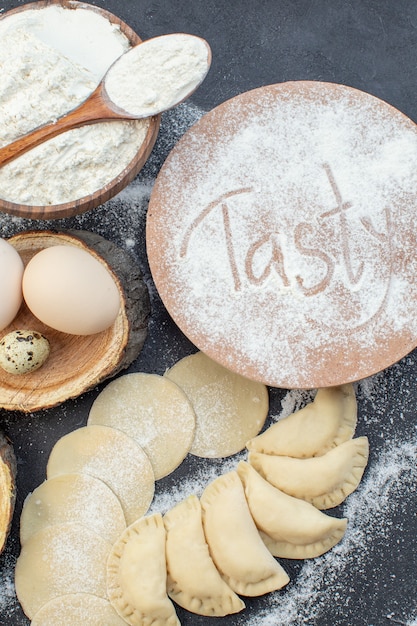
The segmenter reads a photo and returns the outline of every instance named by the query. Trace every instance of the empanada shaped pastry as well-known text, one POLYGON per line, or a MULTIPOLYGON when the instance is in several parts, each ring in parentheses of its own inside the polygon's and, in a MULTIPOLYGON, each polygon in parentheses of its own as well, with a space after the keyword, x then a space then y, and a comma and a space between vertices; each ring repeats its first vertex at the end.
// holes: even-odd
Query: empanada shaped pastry
POLYGON ((180 626, 174 607, 167 594, 166 587, 166 566, 165 547, 166 535, 162 515, 156 514, 141 518, 128 527, 114 545, 107 561, 107 586, 108 598, 119 615, 131 626, 180 626))
POLYGON ((286 456, 268 455, 256 452, 249 452, 248 459, 251 465, 270 483, 290 495, 305 500, 320 509, 327 509, 338 505, 351 493, 356 489, 360 481, 368 461, 369 447, 367 437, 359 437, 343 443, 329 451, 325 455, 306 459, 299 459, 286 456))
POLYGON ((166 539, 167 578, 168 594, 177 604, 194 613, 207 616, 215 616, 219 617, 238 612, 245 608, 245 604, 231 589, 220 575, 210 555, 204 534, 200 500, 195 496, 190 496, 171 509, 164 517, 164 522, 167 534, 166 539))
POLYGON ((289 582, 289 578, 285 571, 274 558, 264 544, 258 532, 249 510, 241 481, 236 471, 232 471, 219 477, 209 484, 204 491, 201 498, 204 531, 211 555, 217 568, 230 587, 237 593, 246 596, 258 596, 283 587, 289 582))
POLYGON ((313 402, 272 425, 265 431, 247 443, 248 450, 269 454, 282 455, 299 458, 304 458, 323 455, 329 450, 353 437, 357 421, 357 406, 354 388, 352 384, 346 384, 341 386, 319 389, 313 402))
POLYGON ((325 514, 320 511, 311 504, 300 499, 286 494, 269 483, 248 463, 242 461, 238 464, 237 471, 243 483, 250 511, 263 540, 273 555, 281 558, 302 559, 316 557, 324 553, 338 543, 345 533, 348 519, 338 519, 325 514))

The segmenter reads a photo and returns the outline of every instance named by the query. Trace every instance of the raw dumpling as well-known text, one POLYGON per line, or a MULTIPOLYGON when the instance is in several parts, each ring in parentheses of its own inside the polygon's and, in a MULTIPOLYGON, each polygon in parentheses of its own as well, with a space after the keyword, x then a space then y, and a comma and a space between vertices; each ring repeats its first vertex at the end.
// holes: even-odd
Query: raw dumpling
POLYGON ((23 546, 17 561, 15 571, 15 583, 17 596, 26 615, 31 619, 42 606, 54 598, 65 594, 80 593, 89 593, 106 599, 106 562, 112 546, 92 530, 75 523, 66 523, 45 527, 30 538, 23 546))
POLYGON ((113 547, 107 562, 107 589, 109 599, 116 611, 130 626, 180 626, 174 607, 167 594, 166 585, 167 578, 165 550, 166 534, 161 514, 157 513, 146 517, 142 517, 126 529, 113 547))
POLYGON ((205 538, 202 523, 201 503, 196 496, 191 496, 171 509, 164 517, 164 522, 167 533, 166 550, 168 581, 168 595, 178 604, 189 611, 206 616, 223 616, 241 611, 245 606, 241 599, 233 592, 220 575, 213 562, 205 538))
POLYGON ((320 509, 327 509, 338 505, 351 493, 356 489, 360 481, 368 461, 369 447, 367 437, 360 437, 345 442, 321 456, 305 459, 299 459, 286 456, 268 455, 256 452, 249 452, 248 459, 251 465, 270 483, 288 494, 305 500, 320 509))
POLYGON ((63 474, 45 481, 28 496, 25 501, 20 521, 20 539, 22 545, 34 534, 43 527, 66 522, 75 522, 86 526, 97 533, 112 544, 114 543, 126 526, 123 510, 117 497, 109 487, 102 481, 86 474, 63 474))
POLYGON ((258 596, 283 587, 289 582, 289 578, 284 570, 268 551, 259 534, 249 510, 241 481, 235 470, 221 476, 208 485, 202 494, 201 501, 203 512, 203 524, 206 538, 213 561, 227 583, 235 592, 247 596, 258 596))
POLYGON ((270 484, 248 463, 242 461, 238 464, 237 471, 243 483, 250 511, 263 540, 273 555, 280 558, 302 559, 316 557, 326 552, 340 541, 346 531, 347 519, 340 519, 332 517, 321 512, 311 504, 302 500, 286 494, 270 484))
POLYGON ((319 389, 314 400, 303 408, 280 420, 271 426, 265 431, 247 443, 248 450, 269 454, 282 455, 299 458, 303 458, 322 455, 332 448, 353 437, 357 421, 357 406, 354 388, 352 384, 346 384, 341 386, 319 389))
POLYGON ((125 626, 126 623, 115 611, 108 600, 88 593, 79 593, 75 594, 68 594, 57 597, 45 604, 35 615, 31 622, 31 626, 125 626))

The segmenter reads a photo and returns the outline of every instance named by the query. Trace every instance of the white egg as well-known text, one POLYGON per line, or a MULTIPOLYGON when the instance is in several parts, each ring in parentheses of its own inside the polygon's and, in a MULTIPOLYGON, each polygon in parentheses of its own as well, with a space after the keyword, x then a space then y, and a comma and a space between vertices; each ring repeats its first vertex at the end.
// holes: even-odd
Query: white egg
POLYGON ((16 316, 22 303, 22 280, 24 269, 23 262, 19 254, 13 246, 3 239, 0 239, 0 330, 2 330, 10 324, 16 316))
POLYGON ((113 324, 120 310, 120 294, 114 278, 104 264, 87 251, 70 245, 60 245, 46 248, 36 254, 27 264, 23 277, 23 294, 27 305, 33 314, 45 324, 54 329, 66 333, 77 335, 89 335, 103 331, 113 324))

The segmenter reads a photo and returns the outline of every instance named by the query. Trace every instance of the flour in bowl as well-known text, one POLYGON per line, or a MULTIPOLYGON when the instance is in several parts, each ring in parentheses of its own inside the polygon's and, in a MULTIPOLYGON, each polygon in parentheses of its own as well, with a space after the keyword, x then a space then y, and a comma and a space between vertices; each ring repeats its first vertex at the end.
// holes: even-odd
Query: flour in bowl
MULTIPOLYGON (((0 64, 3 78, 0 87, 0 146, 4 146, 38 126, 54 121, 83 102, 97 86, 108 67, 131 46, 126 37, 103 17, 83 9, 72 10, 51 6, 34 11, 29 10, 7 16, 0 20, 0 64), (88 28, 90 46, 81 45, 86 58, 81 64, 78 53, 71 54, 70 39, 75 28, 79 28, 77 42, 85 31, 85 24, 88 28), (96 60, 103 51, 102 61, 96 60)), ((72 130, 52 139, 0 168, 0 197, 10 202, 32 205, 51 205, 74 201, 89 195, 111 182, 128 166, 144 142, 149 126, 149 120, 101 123, 72 130)), ((78 49, 78 43, 73 43, 71 48, 78 49)))

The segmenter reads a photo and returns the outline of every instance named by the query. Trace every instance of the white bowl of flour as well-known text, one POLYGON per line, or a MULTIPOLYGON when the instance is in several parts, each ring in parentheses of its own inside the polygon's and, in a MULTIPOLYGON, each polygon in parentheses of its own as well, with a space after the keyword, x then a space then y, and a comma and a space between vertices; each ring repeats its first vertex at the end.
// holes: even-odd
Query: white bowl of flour
MULTIPOLYGON (((39 126, 51 122, 82 103, 98 84, 112 63, 132 46, 140 42, 138 35, 127 25, 111 13, 85 3, 59 2, 53 3, 35 2, 8 12, 0 20, 0 64, 2 68, 2 80, 0 86, 0 148, 39 126)), ((87 211, 101 204, 116 194, 134 178, 146 161, 153 147, 159 128, 160 116, 134 121, 120 121, 104 122, 71 130, 33 149, 0 169, 0 210, 23 217, 52 219, 69 216, 87 211)))

